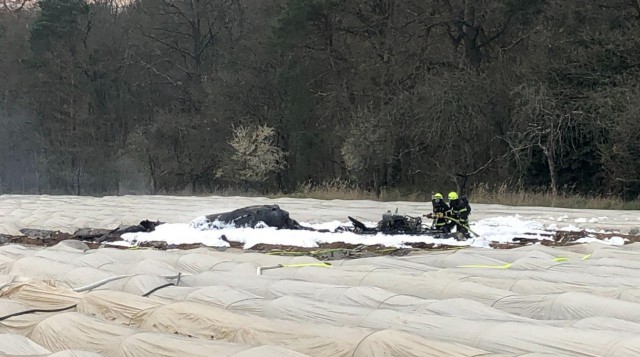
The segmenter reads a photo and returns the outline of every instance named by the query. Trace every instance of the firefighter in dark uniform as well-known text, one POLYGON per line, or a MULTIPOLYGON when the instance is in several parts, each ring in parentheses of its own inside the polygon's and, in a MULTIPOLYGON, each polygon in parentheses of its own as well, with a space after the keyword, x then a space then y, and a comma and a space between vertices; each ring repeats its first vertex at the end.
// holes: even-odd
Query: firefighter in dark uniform
POLYGON ((442 230, 445 233, 449 233, 450 231, 445 215, 450 209, 446 202, 444 202, 443 195, 439 193, 437 193, 432 196, 432 205, 433 213, 426 214, 427 218, 430 218, 434 220, 432 226, 433 228, 442 230))
POLYGON ((450 209, 445 215, 454 219, 456 221, 450 220, 447 224, 450 232, 454 226, 456 228, 456 232, 462 233, 465 238, 469 237, 468 229, 469 223, 469 216, 471 212, 471 208, 468 201, 465 197, 460 198, 456 192, 449 192, 448 197, 450 209))

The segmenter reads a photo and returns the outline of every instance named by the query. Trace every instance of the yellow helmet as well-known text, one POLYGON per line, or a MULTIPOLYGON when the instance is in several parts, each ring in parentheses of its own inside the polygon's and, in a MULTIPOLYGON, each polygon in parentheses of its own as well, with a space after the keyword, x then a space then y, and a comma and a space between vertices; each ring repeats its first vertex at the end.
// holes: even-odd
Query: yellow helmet
POLYGON ((455 192, 450 192, 448 195, 448 199, 451 200, 455 200, 459 198, 457 193, 455 192))
POLYGON ((432 198, 435 199, 443 199, 443 195, 440 193, 435 193, 432 198))

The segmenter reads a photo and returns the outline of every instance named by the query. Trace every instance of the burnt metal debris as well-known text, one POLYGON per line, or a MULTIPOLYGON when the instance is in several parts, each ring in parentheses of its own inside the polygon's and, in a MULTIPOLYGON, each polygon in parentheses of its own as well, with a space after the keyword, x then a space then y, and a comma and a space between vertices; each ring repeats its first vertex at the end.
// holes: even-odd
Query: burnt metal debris
POLYGON ((256 205, 242 208, 227 212, 209 215, 205 217, 209 223, 218 222, 229 225, 232 225, 239 228, 244 227, 249 227, 254 228, 260 224, 279 229, 308 229, 289 217, 289 212, 280 208, 278 205, 256 205))
POLYGON ((211 223, 217 222, 224 225, 232 225, 236 227, 250 227, 254 228, 260 224, 279 229, 296 229, 323 232, 351 232, 364 235, 386 234, 393 235, 426 235, 438 238, 465 238, 453 233, 446 233, 439 229, 433 228, 424 224, 421 217, 416 217, 408 215, 403 215, 389 211, 383 214, 381 219, 375 227, 367 227, 364 223, 353 217, 348 217, 354 227, 341 226, 334 230, 318 229, 302 226, 295 220, 291 218, 288 211, 282 209, 277 205, 257 205, 242 208, 227 212, 205 216, 211 228, 217 227, 211 223))

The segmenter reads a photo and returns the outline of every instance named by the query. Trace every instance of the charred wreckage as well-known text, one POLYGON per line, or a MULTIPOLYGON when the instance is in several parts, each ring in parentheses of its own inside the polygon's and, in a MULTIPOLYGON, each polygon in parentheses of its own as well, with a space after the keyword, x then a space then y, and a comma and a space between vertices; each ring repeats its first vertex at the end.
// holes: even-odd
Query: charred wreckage
POLYGON ((381 219, 375 227, 369 227, 355 218, 348 216, 353 226, 340 226, 334 230, 322 229, 316 229, 302 225, 290 217, 288 211, 282 209, 277 205, 257 205, 237 209, 233 211, 205 216, 209 227, 216 227, 218 223, 228 226, 257 228, 267 226, 279 229, 304 230, 329 233, 350 232, 357 234, 366 235, 386 234, 391 235, 427 235, 436 238, 455 238, 461 240, 466 239, 469 235, 447 232, 423 223, 422 217, 403 215, 389 211, 383 214, 381 219))
MULTIPOLYGON (((228 227, 245 228, 257 228, 272 227, 277 229, 302 230, 324 233, 334 233, 349 232, 361 235, 374 235, 378 234, 430 236, 434 238, 454 238, 460 240, 470 238, 468 234, 446 232, 423 223, 422 217, 415 217, 407 215, 402 215, 388 211, 382 215, 382 219, 373 227, 369 227, 355 218, 348 216, 353 226, 340 226, 333 230, 325 229, 317 229, 302 225, 290 217, 288 211, 282 209, 277 205, 256 205, 241 208, 232 211, 208 215, 197 221, 191 223, 192 227, 203 230, 211 230, 228 227)), ((130 226, 122 226, 112 230, 84 228, 71 235, 77 239, 96 243, 109 242, 121 240, 121 236, 126 233, 147 232, 153 232, 159 226, 166 222, 143 220, 138 225, 130 226)), ((41 239, 49 239, 50 232, 43 232, 31 230, 24 230, 24 235, 41 239)))

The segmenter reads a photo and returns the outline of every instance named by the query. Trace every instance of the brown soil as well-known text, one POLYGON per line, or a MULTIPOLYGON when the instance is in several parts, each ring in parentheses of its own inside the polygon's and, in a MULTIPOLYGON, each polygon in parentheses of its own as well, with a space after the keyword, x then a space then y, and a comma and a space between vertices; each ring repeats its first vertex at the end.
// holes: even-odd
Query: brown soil
POLYGON ((573 243, 578 239, 589 236, 590 237, 594 237, 600 240, 608 239, 614 237, 620 237, 625 239, 625 244, 629 244, 637 242, 640 242, 640 236, 638 235, 626 234, 609 232, 605 233, 591 233, 583 230, 581 231, 572 232, 568 231, 559 231, 554 234, 554 240, 556 243, 556 245, 561 245, 580 244, 578 243, 573 243))
MULTIPOLYGON (((357 245, 339 242, 322 243, 316 248, 304 248, 286 245, 258 244, 246 250, 274 255, 303 256, 303 255, 312 256, 322 260, 346 259, 385 255, 402 256, 418 251, 427 251, 461 249, 467 248, 465 247, 419 242, 405 244, 408 248, 397 248, 380 245, 357 245)), ((589 236, 604 240, 616 236, 626 239, 625 244, 640 242, 640 236, 636 235, 607 232, 608 233, 591 233, 583 230, 575 232, 567 231, 560 231, 541 234, 525 233, 518 237, 514 237, 513 242, 507 243, 489 243, 493 249, 511 249, 517 247, 539 243, 546 246, 563 246, 579 244, 574 242, 583 237, 589 236), (545 239, 539 239, 542 235, 545 239)), ((122 249, 131 249, 123 246, 112 245, 107 242, 99 243, 77 237, 71 234, 55 231, 49 231, 30 229, 22 229, 23 236, 16 236, 0 235, 0 245, 7 244, 16 244, 32 246, 53 246, 64 240, 71 239, 81 240, 92 249, 97 249, 100 245, 122 249)), ((139 248, 167 250, 168 249, 180 249, 185 250, 205 247, 224 250, 229 248, 210 247, 202 243, 173 245, 161 241, 139 243, 139 248)), ((223 234, 222 239, 230 244, 231 248, 243 249, 244 243, 229 241, 223 234)))
MULTIPOLYGON (((47 234, 34 235, 28 236, 29 235, 20 236, 0 235, 0 245, 7 244, 16 244, 28 246, 43 246, 48 247, 53 246, 65 240, 74 239, 73 235, 57 231, 53 232, 41 231, 39 232, 46 232, 47 234)), ((99 244, 91 242, 85 242, 89 247, 91 249, 95 249, 99 247, 99 244)))

